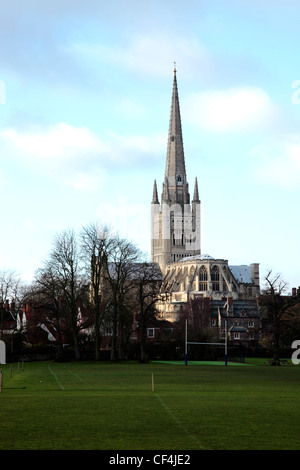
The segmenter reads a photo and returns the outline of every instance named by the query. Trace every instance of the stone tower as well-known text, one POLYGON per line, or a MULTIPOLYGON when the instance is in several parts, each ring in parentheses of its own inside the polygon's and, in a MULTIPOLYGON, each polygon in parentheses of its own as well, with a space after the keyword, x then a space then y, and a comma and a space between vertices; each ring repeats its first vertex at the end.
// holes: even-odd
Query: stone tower
POLYGON ((192 256, 201 253, 200 246, 200 201, 199 199, 197 177, 195 180, 194 193, 192 202, 190 202, 190 196, 186 173, 184 152, 176 72, 175 67, 174 74, 171 109, 168 140, 166 164, 164 180, 162 187, 161 204, 159 201, 156 181, 154 181, 153 197, 151 207, 151 261, 159 264, 164 273, 167 264, 175 262, 182 258, 192 256))

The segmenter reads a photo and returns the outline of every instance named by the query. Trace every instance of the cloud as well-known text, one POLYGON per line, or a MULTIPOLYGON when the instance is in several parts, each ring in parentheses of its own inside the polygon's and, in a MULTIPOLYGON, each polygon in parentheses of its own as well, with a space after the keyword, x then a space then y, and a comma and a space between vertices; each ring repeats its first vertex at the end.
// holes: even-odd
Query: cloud
POLYGON ((266 92, 260 88, 239 87, 223 90, 209 91, 197 94, 190 95, 184 102, 182 106, 189 122, 206 130, 213 132, 227 132, 246 131, 261 130, 273 125, 272 124, 277 117, 277 111, 275 106, 266 92))
POLYGON ((160 77, 169 77, 171 68, 176 60, 184 74, 192 73, 193 70, 201 64, 202 71, 208 60, 208 55, 206 50, 197 39, 191 38, 184 38, 179 35, 157 34, 151 35, 139 35, 135 36, 125 45, 110 46, 99 43, 91 43, 75 42, 65 49, 72 55, 79 56, 94 63, 106 63, 118 65, 134 72, 160 77))
POLYGON ((295 189, 300 188, 300 135, 291 135, 265 142, 253 148, 250 153, 251 156, 255 165, 254 174, 257 180, 265 184, 270 184, 285 189, 295 189))
POLYGON ((107 178, 107 173, 102 171, 98 171, 95 173, 91 174, 87 172, 86 173, 82 172, 75 172, 65 179, 66 184, 70 187, 78 191, 94 191, 98 189, 100 185, 104 183, 107 178))
POLYGON ((83 189, 88 186, 88 182, 94 185, 97 178, 95 174, 91 176, 88 174, 92 171, 92 166, 96 158, 109 152, 109 147, 87 128, 74 127, 62 122, 55 125, 44 127, 29 127, 25 130, 21 131, 15 128, 7 128, 0 132, 0 144, 3 149, 3 154, 11 160, 30 169, 34 173, 51 178, 78 189, 83 189), (87 160, 90 160, 91 166, 90 170, 85 169, 87 160))
POLYGON ((63 161, 75 158, 83 154, 83 152, 103 153, 107 151, 107 146, 102 142, 87 128, 77 128, 64 123, 60 123, 44 128, 35 127, 29 129, 25 132, 19 132, 15 129, 6 129, 0 132, 0 138, 3 144, 9 149, 13 150, 16 154, 20 154, 28 160, 33 160, 34 162, 41 161, 43 165, 48 161, 63 161))
MULTIPOLYGON (((137 167, 153 162, 153 158, 160 156, 165 144, 165 137, 158 135, 145 136, 141 135, 132 135, 124 136, 114 133, 107 134, 104 140, 87 128, 76 127, 62 122, 51 126, 41 127, 29 127, 25 130, 19 130, 15 128, 6 128, 0 132, 0 147, 6 159, 23 166, 38 174, 58 180, 69 187, 79 190, 92 190, 97 188, 101 182, 108 179, 108 173, 131 171, 133 166, 137 167)), ((0 174, 4 178, 4 174, 0 174)))
POLYGON ((150 158, 152 160, 154 156, 160 156, 161 152, 165 150, 166 140, 166 136, 158 135, 151 135, 147 136, 141 135, 129 135, 125 136, 114 133, 109 133, 112 157, 115 160, 129 163, 132 162, 137 162, 146 158, 150 158))

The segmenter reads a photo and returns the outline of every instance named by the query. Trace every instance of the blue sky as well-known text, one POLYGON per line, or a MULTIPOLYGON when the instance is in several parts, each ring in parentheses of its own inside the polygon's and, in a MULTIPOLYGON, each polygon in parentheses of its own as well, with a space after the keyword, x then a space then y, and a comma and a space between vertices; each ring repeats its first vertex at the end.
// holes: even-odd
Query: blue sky
POLYGON ((154 178, 161 193, 165 165, 173 76, 173 64, 176 63, 187 173, 191 193, 197 175, 202 207, 201 251, 214 257, 227 259, 230 265, 260 263, 261 282, 269 269, 280 274, 290 287, 300 285, 299 211, 300 195, 300 111, 299 24, 300 6, 298 1, 214 0, 159 1, 111 0, 61 1, 13 0, 1 5, 0 26, 0 182, 1 200, 0 269, 13 269, 28 282, 49 253, 55 235, 68 228, 78 229, 91 222, 110 224, 150 255, 150 207, 154 178))

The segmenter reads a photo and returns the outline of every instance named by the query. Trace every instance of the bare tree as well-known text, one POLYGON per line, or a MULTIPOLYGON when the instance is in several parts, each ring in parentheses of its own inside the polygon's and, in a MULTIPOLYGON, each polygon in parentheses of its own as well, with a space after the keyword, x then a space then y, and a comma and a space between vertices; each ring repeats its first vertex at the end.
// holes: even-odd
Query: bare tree
POLYGON ((83 280, 77 238, 73 230, 67 230, 56 236, 47 266, 47 271, 52 270, 55 274, 58 287, 61 291, 66 304, 69 316, 71 331, 73 339, 75 355, 75 359, 80 359, 79 337, 78 306, 77 302, 82 291, 83 280))
POLYGON ((107 261, 110 255, 110 251, 114 245, 113 241, 114 237, 111 230, 106 226, 99 227, 97 224, 91 224, 85 227, 84 227, 81 233, 81 251, 90 285, 89 296, 89 307, 93 314, 94 320, 95 352, 95 359, 100 360, 101 328, 105 313, 105 304, 108 300, 103 293, 101 289, 101 285, 103 278, 103 273, 107 268, 107 261))
POLYGON ((134 291, 133 302, 133 307, 136 314, 137 329, 140 333, 140 359, 143 363, 146 359, 146 331, 149 324, 155 320, 157 312, 156 309, 156 304, 159 299, 159 294, 162 278, 162 274, 158 264, 154 263, 142 262, 135 265, 133 293, 134 291))
POLYGON ((132 330, 133 319, 132 300, 132 294, 134 285, 136 264, 140 259, 141 253, 136 246, 126 240, 116 236, 113 241, 112 248, 110 251, 110 255, 107 261, 107 267, 103 277, 103 286, 102 290, 109 299, 110 324, 112 332, 112 337, 111 360, 122 359, 126 358, 126 354, 125 350, 132 330))
POLYGON ((291 296, 283 295, 287 286, 285 282, 282 280, 280 275, 273 276, 271 269, 265 277, 266 287, 259 299, 259 303, 262 315, 263 322, 269 324, 270 326, 272 338, 273 360, 272 365, 280 365, 280 353, 281 341, 283 336, 285 323, 287 319, 287 313, 295 303, 295 298, 291 296))
POLYGON ((59 351, 62 355, 63 351, 64 336, 66 332, 65 317, 65 312, 62 306, 63 291, 59 281, 51 263, 47 262, 45 266, 37 270, 34 281, 27 295, 29 301, 33 309, 42 312, 42 314, 38 319, 38 324, 43 324, 48 327, 51 326, 56 332, 56 339, 59 351))
POLYGON ((0 272, 0 340, 3 336, 4 323, 7 316, 11 317, 11 319, 16 320, 16 310, 21 290, 21 283, 20 279, 14 271, 10 270, 4 270, 0 272))

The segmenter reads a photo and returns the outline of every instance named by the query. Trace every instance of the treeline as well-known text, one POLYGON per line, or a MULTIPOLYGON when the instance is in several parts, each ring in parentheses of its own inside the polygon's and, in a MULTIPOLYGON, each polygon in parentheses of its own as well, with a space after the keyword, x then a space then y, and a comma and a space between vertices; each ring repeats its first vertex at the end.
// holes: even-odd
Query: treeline
POLYGON ((109 338, 110 360, 126 359, 130 335, 135 329, 140 346, 140 360, 145 360, 146 331, 149 324, 155 317, 161 274, 157 265, 147 262, 145 256, 134 244, 114 233, 109 227, 90 224, 77 233, 73 229, 64 231, 56 236, 49 254, 35 274, 32 284, 28 286, 21 286, 17 277, 8 272, 0 274, 0 294, 2 299, 0 333, 3 332, 6 298, 14 298, 14 303, 10 307, 14 316, 25 305, 30 306, 32 314, 30 320, 26 324, 24 335, 28 343, 37 343, 43 327, 49 331, 55 331, 58 354, 63 355, 66 342, 72 346, 75 360, 81 359, 81 350, 93 344, 95 359, 100 360, 100 350, 104 345, 103 340, 109 338))

